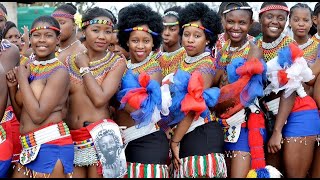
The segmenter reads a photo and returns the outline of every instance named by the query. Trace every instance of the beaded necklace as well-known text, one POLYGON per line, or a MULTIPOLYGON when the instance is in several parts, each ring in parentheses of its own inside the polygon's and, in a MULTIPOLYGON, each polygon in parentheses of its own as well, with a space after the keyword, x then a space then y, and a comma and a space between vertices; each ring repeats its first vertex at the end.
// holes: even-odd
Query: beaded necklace
MULTIPOLYGON (((89 62, 89 68, 92 74, 97 81, 100 86, 108 73, 115 69, 120 62, 124 61, 121 57, 107 50, 107 54, 102 59, 94 61, 89 62)), ((83 79, 80 74, 79 69, 76 65, 75 62, 76 58, 76 54, 73 55, 69 56, 68 56, 66 60, 66 65, 68 69, 70 78, 72 82, 77 84, 81 84, 83 83, 83 79)))
MULTIPOLYGON (((213 62, 214 62, 214 59, 207 53, 209 52, 205 52, 201 54, 207 54, 209 55, 205 56, 198 60, 192 63, 188 63, 184 61, 186 60, 181 61, 180 66, 179 64, 179 69, 180 69, 187 72, 192 73, 195 71, 198 71, 205 74, 210 74, 214 75, 215 74, 213 62)), ((184 53, 182 58, 184 59, 187 57, 187 53, 184 53)))
POLYGON ((48 60, 44 61, 40 61, 34 60, 30 63, 29 62, 31 72, 29 78, 28 77, 30 83, 31 82, 35 80, 44 79, 46 79, 57 70, 61 68, 66 68, 65 65, 56 58, 55 58, 48 60))
POLYGON ((183 46, 177 50, 176 51, 167 53, 168 52, 163 52, 163 53, 160 59, 159 58, 159 63, 162 70, 163 77, 164 77, 169 74, 174 72, 177 70, 178 66, 182 60, 184 58, 182 58, 183 56, 186 52, 183 46))
POLYGON ((128 69, 132 69, 133 73, 138 74, 143 73, 141 72, 145 72, 149 75, 153 75, 152 74, 157 72, 161 72, 161 70, 158 59, 161 57, 162 53, 155 53, 151 52, 149 56, 143 61, 141 61, 145 63, 139 64, 139 66, 133 66, 127 65, 128 69))
POLYGON ((281 34, 274 42, 270 43, 264 43, 262 39, 262 36, 261 38, 257 40, 257 46, 262 49, 263 52, 264 60, 267 62, 272 59, 274 58, 278 55, 278 51, 282 48, 288 46, 288 44, 293 43, 291 42, 296 43, 291 37, 284 35, 286 34, 281 34))
POLYGON ((318 42, 313 40, 310 37, 307 42, 305 44, 299 45, 299 48, 303 50, 304 53, 303 56, 306 60, 309 65, 314 64, 315 61, 317 56, 317 52, 318 44, 319 44, 318 42))
POLYGON ((217 58, 215 62, 215 65, 217 69, 224 69, 224 71, 226 67, 232 60, 233 59, 238 57, 242 57, 246 59, 247 59, 248 54, 250 49, 250 46, 249 41, 246 41, 242 46, 234 48, 230 47, 231 42, 229 39, 224 46, 222 48, 220 52, 218 52, 217 58))
POLYGON ((317 32, 313 37, 312 35, 312 40, 319 42, 320 42, 320 37, 317 32))

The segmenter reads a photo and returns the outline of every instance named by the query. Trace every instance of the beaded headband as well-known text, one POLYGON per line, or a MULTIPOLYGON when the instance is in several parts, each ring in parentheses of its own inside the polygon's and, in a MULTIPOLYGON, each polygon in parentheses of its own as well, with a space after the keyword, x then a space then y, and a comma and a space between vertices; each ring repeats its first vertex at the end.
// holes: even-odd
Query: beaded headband
POLYGON ((238 10, 251 10, 252 8, 247 6, 244 6, 240 7, 235 7, 228 9, 224 11, 223 10, 223 14, 225 14, 231 11, 238 10))
POLYGON ((206 32, 214 34, 213 32, 206 28, 202 26, 200 26, 197 24, 185 24, 181 27, 183 28, 191 26, 194 27, 204 30, 206 32))
POLYGON ((177 12, 173 11, 169 11, 165 13, 163 17, 170 15, 172 15, 178 18, 179 18, 179 16, 177 12))
POLYGON ((0 12, 0 16, 4 17, 7 21, 7 15, 0 12))
POLYGON ((113 32, 114 33, 118 33, 120 31, 118 29, 114 29, 113 32))
POLYGON ((60 32, 60 29, 56 27, 52 26, 47 26, 39 27, 41 26, 37 27, 36 27, 30 30, 30 34, 31 34, 36 31, 38 30, 45 29, 50 29, 60 32))
POLYGON ((74 19, 74 15, 66 13, 54 13, 50 15, 53 17, 62 17, 67 18, 74 19))
POLYGON ((260 10, 259 14, 261 14, 267 11, 272 10, 283 10, 289 13, 289 11, 288 7, 287 7, 280 5, 271 5, 266 7, 265 7, 260 10))
POLYGON ((160 34, 153 31, 150 29, 145 28, 141 27, 132 27, 134 28, 130 28, 123 30, 126 32, 136 31, 136 30, 140 31, 144 31, 149 33, 155 36, 158 36, 160 34))
POLYGON ((166 26, 174 26, 179 24, 179 22, 177 20, 176 22, 172 22, 166 23, 163 22, 163 25, 166 26))
POLYGON ((84 28, 86 26, 94 24, 104 24, 108 25, 112 27, 114 26, 112 22, 110 21, 98 19, 91 19, 93 20, 89 20, 84 22, 82 22, 81 26, 82 24, 82 28, 84 28))

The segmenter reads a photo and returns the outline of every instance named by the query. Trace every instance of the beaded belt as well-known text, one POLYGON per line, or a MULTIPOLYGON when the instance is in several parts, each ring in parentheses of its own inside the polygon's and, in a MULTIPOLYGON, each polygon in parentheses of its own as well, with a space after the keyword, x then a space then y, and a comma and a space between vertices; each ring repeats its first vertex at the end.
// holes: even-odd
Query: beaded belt
POLYGON ((94 146, 94 143, 92 138, 87 139, 82 141, 75 141, 73 142, 75 150, 76 149, 82 149, 92 147, 94 146))
POLYGON ((70 136, 70 132, 68 127, 67 127, 66 123, 62 122, 60 122, 57 124, 51 125, 42 129, 36 131, 20 137, 20 140, 23 148, 28 148, 46 143, 51 141, 54 140, 69 136, 70 136))
POLYGON ((268 107, 269 111, 272 111, 274 115, 278 114, 279 105, 280 101, 280 98, 277 98, 268 102, 266 102, 266 104, 268 107))
POLYGON ((2 144, 6 139, 6 133, 3 127, 0 125, 0 144, 2 144))
POLYGON ((156 124, 150 123, 149 125, 141 127, 142 128, 137 129, 136 126, 133 126, 122 131, 122 135, 124 142, 124 143, 126 146, 129 142, 142 137, 150 134, 155 132, 159 130, 159 128, 156 124))

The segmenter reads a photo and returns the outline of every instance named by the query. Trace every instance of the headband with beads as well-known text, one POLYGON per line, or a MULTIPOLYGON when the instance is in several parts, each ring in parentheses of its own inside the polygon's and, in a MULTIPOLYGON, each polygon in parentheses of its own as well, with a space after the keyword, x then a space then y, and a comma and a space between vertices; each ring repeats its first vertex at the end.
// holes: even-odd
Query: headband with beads
POLYGON ((74 15, 67 13, 54 13, 50 15, 53 17, 61 17, 65 18, 74 19, 74 15))
POLYGON ((170 15, 172 15, 178 18, 179 18, 179 16, 177 12, 173 11, 169 11, 167 12, 162 16, 164 17, 170 15))
POLYGON ((144 31, 149 33, 155 36, 158 36, 160 34, 158 33, 157 33, 148 28, 147 30, 147 28, 139 27, 132 27, 134 28, 129 28, 124 30, 125 32, 138 31, 136 30, 140 31, 144 31))
POLYGON ((194 27, 204 30, 206 32, 214 34, 213 32, 203 26, 199 26, 198 24, 185 24, 181 27, 183 28, 191 26, 194 27))
POLYGON ((118 33, 120 31, 118 29, 114 29, 113 32, 114 33, 118 33))
POLYGON ((172 22, 166 23, 163 22, 163 25, 166 26, 174 26, 179 24, 179 22, 177 20, 176 22, 172 22))
POLYGON ((94 24, 104 24, 108 25, 112 27, 114 26, 112 22, 110 21, 98 19, 93 19, 91 20, 87 20, 89 21, 82 22, 82 28, 84 28, 86 26, 94 24))
POLYGON ((0 16, 4 17, 7 21, 7 15, 3 13, 0 12, 0 16))
POLYGON ((289 11, 288 7, 287 7, 280 5, 271 5, 266 7, 265 7, 260 10, 259 14, 261 14, 267 11, 272 10, 283 10, 289 13, 289 11))
POLYGON ((231 11, 238 10, 251 10, 252 8, 248 6, 244 6, 240 7, 235 7, 228 9, 224 11, 223 10, 223 14, 225 14, 231 11))
POLYGON ((36 27, 30 30, 30 34, 31 34, 36 31, 38 30, 45 29, 50 29, 60 32, 60 29, 56 27, 52 26, 40 26, 42 27, 38 26, 40 27, 36 27))

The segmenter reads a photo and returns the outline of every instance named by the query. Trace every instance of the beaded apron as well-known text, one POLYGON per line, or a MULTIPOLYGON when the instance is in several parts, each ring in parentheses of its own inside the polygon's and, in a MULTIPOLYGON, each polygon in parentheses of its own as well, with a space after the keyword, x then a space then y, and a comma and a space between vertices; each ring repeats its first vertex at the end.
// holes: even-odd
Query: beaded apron
MULTIPOLYGON (((107 75, 107 74, 116 68, 118 64, 122 61, 124 61, 121 57, 111 52, 107 51, 107 53, 105 57, 99 60, 89 62, 89 67, 92 74, 95 78, 97 81, 100 86, 107 75)), ((68 56, 66 61, 66 65, 68 69, 70 78, 71 81, 77 84, 81 84, 83 83, 83 79, 80 74, 79 69, 76 65, 75 63, 76 57, 76 55, 70 55, 72 56, 68 56)))
POLYGON ((179 65, 182 59, 183 61, 183 56, 186 52, 184 48, 182 46, 181 48, 173 52, 167 53, 169 52, 164 52, 159 60, 160 65, 162 70, 162 73, 163 77, 167 76, 168 74, 173 73, 177 70, 178 66, 178 63, 179 65))

